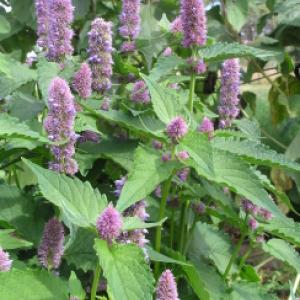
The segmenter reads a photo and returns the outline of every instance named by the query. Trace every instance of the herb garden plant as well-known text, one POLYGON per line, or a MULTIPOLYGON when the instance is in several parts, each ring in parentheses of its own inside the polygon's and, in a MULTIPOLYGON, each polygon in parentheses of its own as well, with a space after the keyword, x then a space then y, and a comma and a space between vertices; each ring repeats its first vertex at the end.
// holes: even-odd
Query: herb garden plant
POLYGON ((300 279, 300 259, 297 249, 300 245, 300 164, 296 163, 300 156, 300 108, 299 53, 300 2, 296 0, 225 1, 177 0, 144 1, 136 0, 0 0, 0 300, 82 300, 86 299, 129 300, 255 300, 284 299, 295 300, 300 279))

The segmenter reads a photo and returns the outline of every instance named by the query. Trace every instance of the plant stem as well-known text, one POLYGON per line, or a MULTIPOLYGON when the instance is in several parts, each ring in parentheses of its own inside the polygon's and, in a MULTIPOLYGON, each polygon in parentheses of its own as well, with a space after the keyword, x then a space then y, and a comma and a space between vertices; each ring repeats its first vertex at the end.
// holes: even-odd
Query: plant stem
POLYGON ((248 250, 246 252, 241 259, 239 266, 239 269, 240 271, 243 267, 247 259, 251 253, 253 249, 253 248, 251 245, 248 250))
POLYGON ((270 262, 275 258, 273 257, 269 257, 263 261, 255 267, 256 271, 257 271, 266 264, 270 262))
MULTIPOLYGON (((292 290, 294 295, 296 295, 297 290, 300 282, 300 274, 297 274, 293 287, 293 288, 292 290)), ((292 296, 290 296, 288 300, 292 300, 292 296)))
POLYGON ((94 273, 93 283, 92 284, 91 295, 90 299, 93 300, 97 299, 96 298, 97 291, 100 278, 101 272, 101 268, 98 262, 96 268, 96 269, 94 273))
POLYGON ((193 222, 193 224, 189 232, 188 239, 185 246, 183 254, 186 255, 186 253, 192 240, 193 233, 195 229, 197 222, 198 221, 196 215, 195 218, 193 222))
POLYGON ((192 72, 190 86, 189 95, 188 108, 191 113, 193 113, 193 99, 195 87, 195 81, 196 77, 194 72, 192 72))
MULTIPOLYGON (((163 189, 162 196, 159 213, 159 220, 163 219, 164 218, 167 200, 167 199, 171 186, 173 173, 165 183, 163 189)), ((155 241, 155 250, 160 253, 161 245, 162 227, 160 226, 158 226, 156 230, 155 241)), ((154 273, 157 279, 158 276, 160 264, 159 262, 155 262, 154 273)))
POLYGON ((171 219, 170 228, 170 245, 169 245, 172 250, 173 248, 174 232, 175 222, 174 218, 175 216, 175 209, 172 209, 171 219))
POLYGON ((186 203, 184 205, 181 217, 180 232, 180 239, 179 250, 182 254, 183 251, 183 249, 185 238, 186 225, 185 227, 186 222, 187 214, 190 201, 186 201, 186 203))
POLYGON ((239 253, 239 252, 244 241, 247 233, 243 232, 237 245, 233 253, 229 262, 223 275, 223 278, 226 279, 226 277, 227 277, 236 258, 239 253))

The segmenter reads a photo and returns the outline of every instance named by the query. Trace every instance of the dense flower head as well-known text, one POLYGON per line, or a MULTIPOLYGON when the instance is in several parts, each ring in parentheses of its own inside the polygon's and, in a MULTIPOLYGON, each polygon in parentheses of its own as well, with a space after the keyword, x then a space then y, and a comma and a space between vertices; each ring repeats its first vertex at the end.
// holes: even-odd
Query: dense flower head
POLYGON ((144 81, 142 80, 138 80, 140 81, 136 81, 134 85, 131 93, 130 98, 133 102, 138 103, 148 104, 151 101, 149 91, 144 81))
POLYGON ((80 97, 85 99, 91 96, 92 90, 91 91, 92 79, 92 73, 90 68, 88 64, 86 63, 82 63, 80 69, 75 74, 73 80, 73 87, 80 97))
POLYGON ((89 61, 91 68, 93 76, 92 87, 95 91, 103 92, 111 88, 112 66, 113 62, 112 57, 112 22, 107 22, 101 18, 96 18, 92 23, 90 32, 88 33, 89 41, 89 47, 88 51, 89 55, 89 61))
POLYGON ((178 116, 171 120, 171 121, 167 126, 166 130, 167 134, 171 139, 175 140, 181 138, 188 133, 188 126, 184 119, 182 117, 178 116))
POLYGON ((182 23, 181 16, 177 16, 173 21, 171 24, 171 29, 169 30, 173 33, 182 33, 183 31, 183 27, 182 23))
POLYGON ((122 218, 120 213, 114 208, 112 204, 109 204, 107 208, 106 207, 100 216, 99 216, 97 220, 96 227, 100 237, 101 238, 105 240, 109 243, 112 243, 112 241, 118 238, 121 233, 122 225, 122 218))
POLYGON ((47 54, 48 60, 60 62, 64 57, 68 55, 72 55, 73 51, 72 40, 74 33, 71 28, 71 24, 73 20, 73 14, 74 8, 71 0, 52 0, 47 2, 49 6, 48 11, 48 33, 47 54))
POLYGON ((206 44, 207 38, 207 22, 204 1, 202 0, 181 0, 181 19, 184 35, 183 45, 187 48, 193 46, 202 46, 206 44))
POLYGON ((64 244, 64 228, 61 222, 57 218, 52 218, 45 225, 41 242, 38 248, 38 257, 40 262, 45 268, 50 269, 56 269, 59 267, 64 251, 63 242, 64 244))
POLYGON ((10 271, 12 264, 12 260, 10 260, 9 254, 6 252, 0 247, 0 272, 6 272, 10 271))
POLYGON ((205 117, 204 118, 201 124, 199 125, 198 130, 199 132, 206 133, 210 139, 211 137, 212 139, 212 136, 214 132, 214 125, 213 123, 209 118, 205 117))
POLYGON ((53 155, 53 160, 49 164, 49 168, 55 171, 72 175, 76 173, 78 169, 77 163, 73 158, 75 151, 75 144, 77 137, 74 130, 74 126, 76 111, 74 103, 74 98, 66 81, 56 76, 52 81, 49 87, 48 100, 48 104, 49 108, 48 115, 44 123, 44 126, 48 134, 49 141, 58 142, 65 142, 61 145, 49 146, 53 155))
POLYGON ((219 107, 220 123, 220 127, 222 128, 230 126, 232 121, 239 115, 239 108, 238 108, 240 100, 239 101, 240 87, 240 65, 238 59, 227 59, 223 64, 221 72, 221 83, 220 100, 219 107))
POLYGON ((179 300, 178 295, 176 282, 174 276, 170 270, 165 270, 161 275, 159 279, 156 291, 156 300, 179 300))
POLYGON ((35 3, 36 10, 37 26, 37 34, 38 36, 37 45, 42 48, 46 48, 48 44, 49 23, 49 1, 47 0, 36 0, 35 3))
POLYGON ((137 38, 139 34, 140 30, 140 21, 141 23, 140 14, 140 0, 123 0, 122 3, 122 11, 120 15, 120 21, 121 25, 119 29, 120 35, 125 38, 133 40, 137 38))
POLYGON ((191 65, 192 69, 193 72, 198 75, 202 74, 206 72, 207 68, 206 64, 203 59, 201 59, 194 57, 190 57, 187 61, 188 64, 191 65))
POLYGON ((119 197, 125 184, 127 180, 127 176, 122 176, 122 177, 114 182, 115 186, 115 188, 114 192, 113 192, 116 197, 119 197))
POLYGON ((136 45, 134 41, 126 41, 122 43, 121 48, 122 49, 120 49, 122 53, 131 53, 136 51, 136 45))

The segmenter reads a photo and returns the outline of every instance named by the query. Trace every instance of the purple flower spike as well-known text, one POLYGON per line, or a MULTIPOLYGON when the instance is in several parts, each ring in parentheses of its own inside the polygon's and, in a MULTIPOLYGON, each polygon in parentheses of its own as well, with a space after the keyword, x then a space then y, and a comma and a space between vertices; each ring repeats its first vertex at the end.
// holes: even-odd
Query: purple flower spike
POLYGON ((184 35, 183 46, 187 48, 194 46, 202 46, 206 44, 207 38, 207 24, 205 8, 204 1, 202 0, 181 0, 181 18, 183 29, 184 35))
POLYGON ((209 118, 205 117, 204 118, 202 122, 198 128, 198 132, 199 131, 203 133, 206 133, 210 139, 212 138, 214 131, 214 125, 213 123, 209 118))
POLYGON ((91 30, 88 34, 89 40, 89 61, 91 68, 93 76, 92 88, 96 91, 103 92, 111 88, 112 66, 113 62, 112 57, 112 22, 107 22, 101 18, 96 18, 91 25, 91 30))
POLYGON ((183 33, 183 27, 182 23, 181 16, 179 16, 175 18, 171 24, 171 30, 169 30, 173 33, 183 33))
POLYGON ((136 103, 141 103, 146 104, 150 103, 150 96, 149 91, 144 81, 142 80, 140 80, 135 83, 132 91, 130 97, 131 100, 136 103))
POLYGON ((56 142, 65 142, 64 144, 57 146, 50 145, 50 148, 54 158, 49 164, 49 168, 58 172, 73 175, 78 171, 78 167, 77 163, 73 158, 75 151, 75 144, 77 137, 74 130, 74 126, 76 111, 74 103, 74 98, 66 81, 56 76, 51 83, 49 89, 49 93, 48 104, 49 108, 48 115, 44 123, 45 130, 47 131, 49 140, 56 142))
POLYGON ((224 62, 221 72, 221 82, 220 101, 218 111, 219 109, 220 121, 220 127, 223 128, 231 126, 232 121, 239 115, 239 108, 238 108, 240 100, 239 101, 240 87, 240 65, 238 59, 229 59, 224 62))
POLYGON ((140 0, 123 0, 122 3, 122 11, 119 18, 120 18, 121 27, 119 29, 120 35, 123 37, 127 39, 134 40, 138 37, 140 30, 140 0))
POLYGON ((176 117, 167 125, 167 129, 166 130, 167 134, 172 140, 176 140, 181 138, 186 135, 188 131, 188 127, 185 121, 182 117, 176 117))
POLYGON ((0 272, 6 272, 10 271, 12 264, 12 260, 10 260, 9 254, 6 252, 0 247, 0 272))
POLYGON ((178 295, 176 282, 174 276, 170 270, 165 270, 161 275, 159 279, 158 284, 156 291, 156 300, 179 300, 178 295))
POLYGON ((249 226, 252 231, 255 231, 258 227, 259 226, 257 221, 255 219, 251 218, 249 218, 248 223, 249 226))
POLYGON ((123 44, 121 46, 121 52, 124 53, 131 53, 136 51, 136 45, 134 41, 125 41, 127 42, 123 42, 123 44))
POLYGON ((49 6, 49 15, 48 35, 47 56, 49 60, 54 61, 60 62, 64 57, 68 55, 72 55, 73 51, 72 40, 74 33, 71 28, 71 24, 73 20, 73 14, 74 8, 71 0, 53 0, 51 1, 47 1, 49 6))
POLYGON ((38 257, 41 264, 46 268, 50 270, 57 269, 60 265, 61 261, 64 251, 63 245, 64 241, 64 228, 62 224, 55 218, 51 218, 47 223, 44 228, 42 239, 40 245, 38 249, 38 257))
POLYGON ((88 64, 87 63, 83 63, 77 73, 75 73, 73 81, 73 86, 75 90, 79 95, 82 98, 86 99, 91 96, 92 90, 91 91, 92 79, 92 73, 90 68, 88 64))
POLYGON ((108 206, 97 219, 96 227, 100 237, 110 243, 117 238, 118 238, 121 233, 122 223, 122 218, 119 212, 114 208, 112 204, 109 204, 108 206))
POLYGON ((36 10, 37 24, 37 33, 38 37, 37 44, 40 47, 45 49, 48 45, 49 22, 49 5, 47 0, 36 0, 35 3, 36 10))

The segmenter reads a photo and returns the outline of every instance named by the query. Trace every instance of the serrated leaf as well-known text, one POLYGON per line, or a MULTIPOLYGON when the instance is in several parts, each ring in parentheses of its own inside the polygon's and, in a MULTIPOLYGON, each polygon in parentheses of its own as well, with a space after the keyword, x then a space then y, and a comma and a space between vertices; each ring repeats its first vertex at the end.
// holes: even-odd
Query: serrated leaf
POLYGON ((73 271, 72 270, 69 280, 69 288, 70 296, 72 296, 79 300, 84 300, 86 295, 86 294, 82 286, 80 281, 77 277, 75 272, 73 271))
POLYGON ((239 129, 241 131, 247 136, 249 140, 258 141, 259 141, 261 137, 261 133, 258 122, 244 118, 244 119, 239 120, 235 120, 234 123, 239 129))
POLYGON ((267 60, 279 54, 277 52, 265 50, 249 46, 236 43, 227 43, 219 42, 215 44, 201 49, 200 53, 206 62, 213 62, 222 61, 226 59, 233 58, 251 57, 258 58, 263 60, 267 60))
POLYGON ((135 153, 134 165, 133 169, 129 172, 128 179, 125 184, 117 204, 117 210, 123 211, 130 206, 144 198, 150 194, 157 186, 157 185, 166 180, 170 177, 176 166, 176 163, 172 162, 163 162, 160 155, 157 151, 147 148, 139 147, 135 153))
POLYGON ((248 11, 248 1, 246 0, 241 0, 237 1, 231 0, 227 0, 225 5, 226 7, 226 16, 228 21, 232 26, 235 30, 236 32, 240 32, 243 26, 247 21, 248 11))
POLYGON ((183 101, 180 101, 179 93, 173 89, 169 89, 163 86, 156 83, 151 77, 141 74, 142 77, 145 81, 149 89, 154 110, 159 119, 164 123, 167 124, 175 117, 184 113, 183 105, 183 101))
POLYGON ((14 269, 9 272, 0 272, 0 280, 1 284, 0 295, 0 299, 11 300, 23 299, 38 300, 64 300, 68 299, 68 287, 67 282, 63 281, 60 277, 54 275, 44 270, 31 270, 27 269, 23 270, 14 269))
POLYGON ((213 147, 217 149, 223 150, 237 155, 243 158, 243 160, 256 164, 269 166, 271 167, 275 166, 294 171, 300 171, 300 164, 297 163, 290 160, 284 155, 276 152, 265 145, 252 141, 246 140, 242 140, 231 138, 214 138, 212 142, 213 147))
POLYGON ((22 85, 33 80, 36 80, 36 71, 32 70, 26 65, 19 62, 13 59, 8 55, 0 53, 0 98, 4 98, 6 96, 10 94, 22 85))
POLYGON ((4 229, 0 230, 0 247, 4 249, 11 249, 28 248, 32 246, 33 245, 32 243, 27 241, 20 238, 15 235, 15 230, 7 229, 4 229))
POLYGON ((31 130, 27 124, 21 122, 16 118, 12 117, 5 113, 1 113, 0 116, 0 137, 13 137, 24 138, 32 140, 34 140, 45 143, 48 143, 49 141, 48 139, 40 135, 38 132, 31 130))
POLYGON ((83 182, 76 178, 71 178, 63 174, 59 174, 50 170, 44 169, 28 160, 24 159, 24 163, 33 171, 37 178, 41 192, 46 199, 60 208, 71 223, 81 227, 94 227, 96 223, 96 220, 99 215, 107 205, 107 200, 105 195, 101 195, 97 189, 93 189, 89 182, 83 182))
POLYGON ((278 259, 286 263, 296 270, 298 274, 299 272, 300 274, 300 257, 299 255, 291 245, 285 241, 281 239, 271 239, 267 241, 269 242, 263 244, 263 250, 278 259))
POLYGON ((129 231, 137 229, 146 229, 161 226, 167 219, 166 217, 158 222, 152 223, 146 223, 142 221, 139 217, 126 217, 128 218, 123 218, 123 223, 122 230, 125 231, 129 231))
POLYGON ((109 247, 106 241, 95 239, 95 248, 99 258, 99 263, 107 280, 110 291, 114 299, 123 300, 139 300, 143 299, 148 300, 153 300, 152 295, 154 291, 154 279, 150 268, 145 259, 143 250, 132 244, 122 245, 117 243, 109 247))

